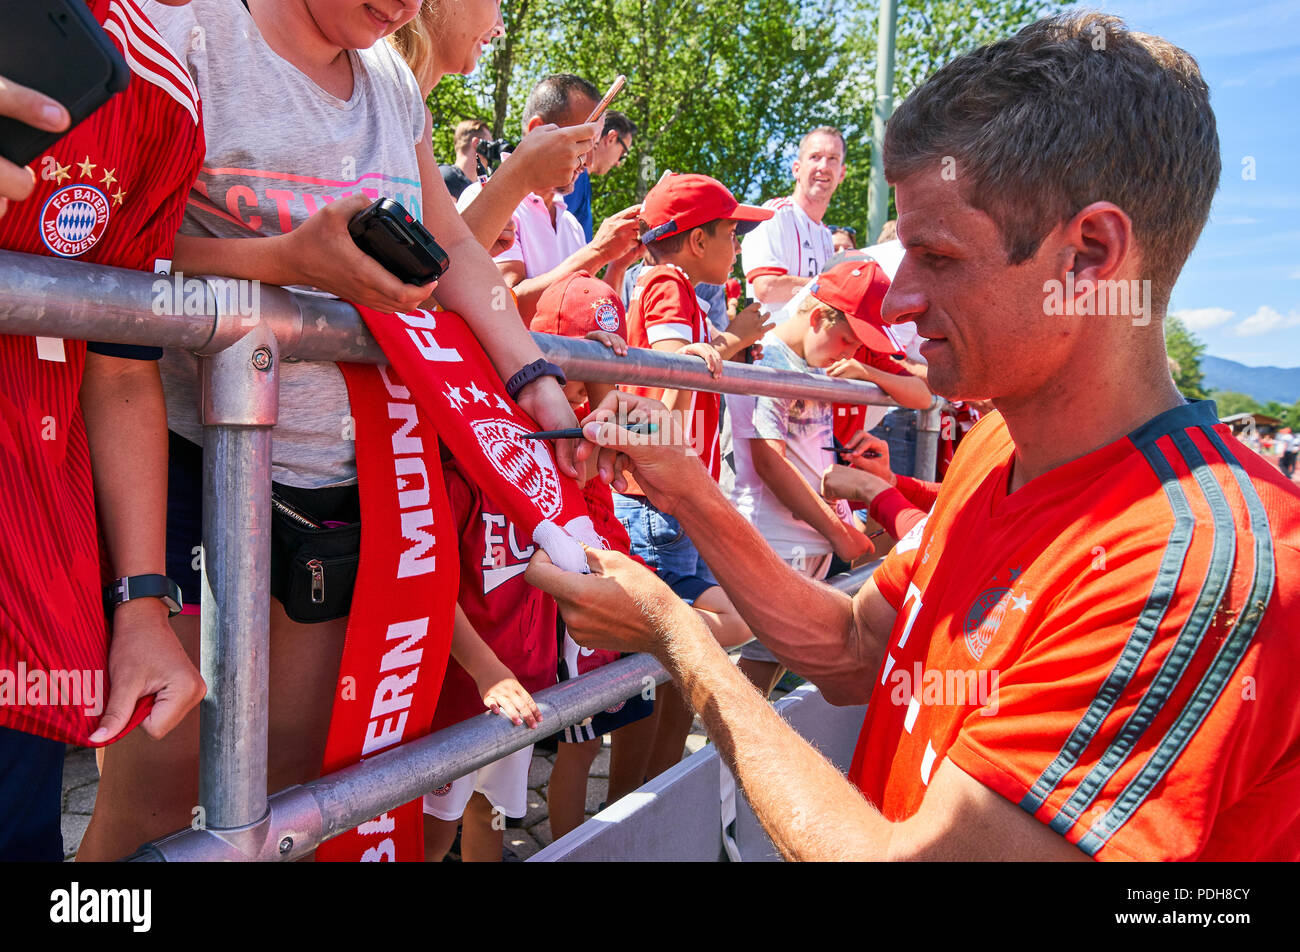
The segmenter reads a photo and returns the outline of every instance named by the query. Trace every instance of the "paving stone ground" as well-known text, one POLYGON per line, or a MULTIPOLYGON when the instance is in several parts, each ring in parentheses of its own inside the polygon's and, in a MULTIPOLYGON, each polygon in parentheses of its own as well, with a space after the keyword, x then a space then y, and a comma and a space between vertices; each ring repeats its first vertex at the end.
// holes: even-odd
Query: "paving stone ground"
MULTIPOLYGON (((89 749, 69 748, 64 767, 62 813, 62 827, 66 860, 71 860, 79 847, 90 819, 99 778, 94 751, 89 749)), ((527 808, 522 827, 509 827, 505 832, 505 845, 521 860, 526 859, 552 842, 546 805, 546 787, 555 755, 535 751, 530 769, 527 808)), ((586 808, 587 819, 594 815, 605 798, 608 781, 610 742, 607 734, 602 749, 594 762, 589 781, 586 808)), ((696 718, 686 744, 685 754, 694 753, 709 743, 700 720, 696 718)), ((783 681, 772 697, 779 698, 792 683, 783 681)))

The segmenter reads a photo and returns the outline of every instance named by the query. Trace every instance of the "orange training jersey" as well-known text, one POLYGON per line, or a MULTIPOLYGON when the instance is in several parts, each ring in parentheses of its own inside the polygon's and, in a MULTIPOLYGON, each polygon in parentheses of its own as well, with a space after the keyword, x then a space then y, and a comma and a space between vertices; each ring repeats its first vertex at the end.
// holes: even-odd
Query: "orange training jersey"
POLYGON ((963 440, 930 517, 902 541, 874 575, 880 591, 898 610, 849 776, 888 819, 897 821, 914 815, 943 759, 1026 810, 1096 859, 1239 860, 1300 858, 1300 709, 1294 689, 1299 667, 1300 494, 1275 469, 1233 439, 1208 400, 1162 413, 1128 436, 1042 475, 1008 496, 1014 447, 999 413, 982 420, 963 440))
MULTIPOLYGON (((678 340, 685 344, 711 341, 711 335, 704 311, 700 306, 694 287, 683 271, 675 265, 665 264, 648 268, 642 272, 632 293, 627 316, 629 346, 648 349, 661 340, 678 340)), ((686 436, 715 480, 720 476, 720 456, 718 448, 721 399, 717 393, 693 391, 685 422, 686 436)), ((643 387, 627 387, 630 392, 660 400, 664 392, 663 388, 643 387)))

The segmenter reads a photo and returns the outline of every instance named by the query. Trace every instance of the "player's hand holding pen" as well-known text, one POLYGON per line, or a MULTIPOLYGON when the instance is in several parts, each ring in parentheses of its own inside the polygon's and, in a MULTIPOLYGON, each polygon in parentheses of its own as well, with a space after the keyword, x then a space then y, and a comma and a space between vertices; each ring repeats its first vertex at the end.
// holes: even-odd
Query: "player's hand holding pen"
POLYGON ((875 475, 893 485, 897 480, 890 467, 889 448, 885 441, 865 431, 860 431, 851 438, 847 444, 840 444, 837 439, 835 448, 841 463, 875 475))

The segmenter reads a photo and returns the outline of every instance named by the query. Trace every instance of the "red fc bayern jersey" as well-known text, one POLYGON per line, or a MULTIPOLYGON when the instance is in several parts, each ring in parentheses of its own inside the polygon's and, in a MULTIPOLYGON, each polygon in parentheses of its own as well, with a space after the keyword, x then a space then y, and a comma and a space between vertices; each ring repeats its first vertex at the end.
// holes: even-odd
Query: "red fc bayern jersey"
MULTIPOLYGON (((665 264, 643 270, 633 291, 627 315, 629 346, 648 349, 661 340, 678 340, 685 344, 710 342, 711 336, 705 314, 699 305, 694 287, 684 272, 675 265, 665 264)), ((720 476, 719 432, 721 399, 719 394, 693 390, 685 424, 686 436, 715 480, 720 476)), ((628 387, 629 392, 659 400, 663 398, 664 389, 649 387, 628 387)))
MULTIPOLYGON (((100 590, 99 559, 89 453, 78 397, 87 350, 85 342, 0 335, 0 561, 0 672, 26 672, 27 686, 0 678, 0 725, 81 744, 95 728, 103 702, 52 703, 32 693, 34 671, 51 680, 61 672, 79 671, 83 686, 106 668, 107 638, 100 590)), ((29 199, 12 203, 0 222, 0 249, 152 271, 157 259, 170 259, 188 193, 204 151, 198 99, 189 76, 132 0, 91 0, 90 9, 121 50, 130 69, 128 87, 31 163, 37 183, 29 199)))
POLYGON ((850 771, 851 778, 892 822, 914 815, 944 760, 1013 802, 1095 859, 1180 860, 1300 860, 1300 709, 1294 689, 1300 670, 1300 492, 1219 424, 1211 401, 1171 409, 1120 440, 1048 472, 1008 495, 1015 450, 1000 414, 981 420, 963 440, 928 520, 907 536, 876 572, 877 587, 898 611, 850 771))
MULTIPOLYGON (((477 486, 471 485, 453 460, 443 463, 448 496, 460 539, 460 579, 458 603, 479 636, 528 692, 536 692, 555 683, 557 666, 556 622, 557 608, 553 599, 524 580, 524 573, 536 547, 477 486)), ((434 719, 433 731, 449 726, 486 710, 473 679, 453 658, 449 660, 434 719)))

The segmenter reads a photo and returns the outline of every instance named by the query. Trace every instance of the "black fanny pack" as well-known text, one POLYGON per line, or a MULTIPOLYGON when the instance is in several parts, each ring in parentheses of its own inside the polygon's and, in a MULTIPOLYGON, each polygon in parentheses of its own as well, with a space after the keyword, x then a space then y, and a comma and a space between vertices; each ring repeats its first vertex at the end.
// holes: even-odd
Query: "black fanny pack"
POLYGON ((356 579, 360 550, 359 496, 356 486, 306 490, 273 483, 272 510, 271 594, 282 602, 288 616, 298 623, 316 623, 343 617, 349 613, 356 579))

